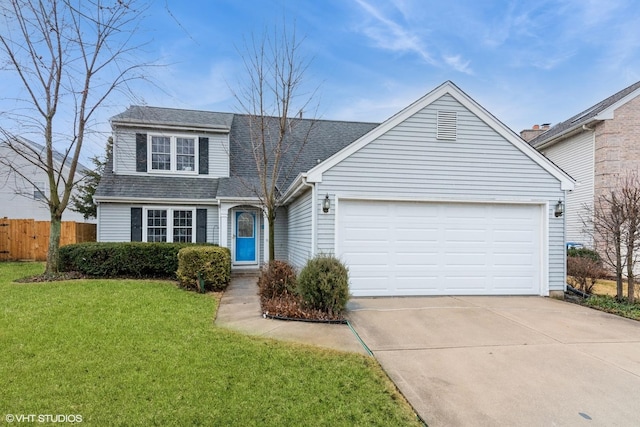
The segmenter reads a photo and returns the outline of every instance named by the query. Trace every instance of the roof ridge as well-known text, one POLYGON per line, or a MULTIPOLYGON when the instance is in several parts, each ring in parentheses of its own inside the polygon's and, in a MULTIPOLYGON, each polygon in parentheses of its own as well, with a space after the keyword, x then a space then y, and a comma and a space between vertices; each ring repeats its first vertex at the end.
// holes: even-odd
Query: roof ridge
POLYGON ((557 123, 548 130, 529 141, 529 144, 535 147, 552 137, 561 134, 566 130, 585 123, 589 120, 616 103, 626 96, 640 88, 640 81, 638 81, 618 91, 604 99, 592 105, 567 119, 557 123))

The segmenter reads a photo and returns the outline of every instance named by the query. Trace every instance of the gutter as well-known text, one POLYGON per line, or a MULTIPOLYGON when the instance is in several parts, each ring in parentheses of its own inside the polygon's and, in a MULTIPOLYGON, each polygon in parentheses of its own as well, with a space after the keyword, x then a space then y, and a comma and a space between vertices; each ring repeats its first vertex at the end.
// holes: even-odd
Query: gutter
POLYGON ((177 204, 176 203, 191 205, 219 205, 219 199, 179 199, 157 198, 128 198, 109 196, 94 196, 94 202, 97 204, 107 202, 137 204, 144 203, 165 203, 177 204))
POLYGON ((592 131, 595 129, 587 125, 594 124, 600 121, 594 117, 589 121, 585 123, 575 125, 569 128, 565 131, 557 135, 546 141, 542 144, 532 147, 539 151, 547 148, 552 145, 560 141, 580 132, 584 130, 592 131))

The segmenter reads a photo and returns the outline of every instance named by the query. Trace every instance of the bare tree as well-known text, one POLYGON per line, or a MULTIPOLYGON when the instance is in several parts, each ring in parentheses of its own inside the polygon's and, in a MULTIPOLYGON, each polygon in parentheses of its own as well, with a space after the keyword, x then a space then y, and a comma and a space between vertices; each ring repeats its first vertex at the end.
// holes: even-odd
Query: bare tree
POLYGON ((107 141, 105 154, 103 157, 99 156, 92 156, 90 159, 94 166, 93 170, 87 171, 85 178, 77 187, 77 193, 71 196, 71 205, 70 209, 83 215, 84 219, 97 218, 97 206, 93 199, 107 163, 112 159, 113 151, 113 137, 109 136, 107 141))
POLYGON ((266 214, 269 227, 269 259, 273 260, 275 256, 274 226, 277 209, 280 205, 281 185, 289 179, 314 127, 314 118, 301 119, 303 112, 306 112, 313 99, 316 90, 304 92, 304 77, 310 63, 301 56, 301 43, 296 37, 295 30, 290 33, 285 28, 274 29, 272 33, 265 32, 260 40, 252 37, 250 43, 245 42, 242 54, 247 80, 240 91, 234 93, 240 109, 247 117, 250 134, 250 145, 249 150, 257 171, 258 181, 240 178, 243 182, 259 200, 266 214))
MULTIPOLYGON (((114 91, 126 88, 130 81, 142 77, 139 72, 143 66, 133 53, 142 46, 133 44, 132 39, 146 7, 140 7, 135 0, 7 0, 0 3, 0 69, 16 81, 20 95, 13 99, 16 109, 5 113, 13 125, 4 120, 0 128, 6 144, 21 159, 46 173, 48 180, 48 190, 44 198, 50 212, 51 228, 45 275, 57 272, 58 253, 62 215, 69 203, 72 189, 78 180, 77 169, 82 147, 97 110, 114 91), (37 135, 46 149, 39 151, 28 147, 19 136, 26 134, 37 135), (56 160, 57 152, 62 158, 56 160)), ((10 174, 29 182, 31 178, 10 162, 5 162, 10 174)))
POLYGON ((626 269, 628 299, 632 303, 635 299, 635 275, 634 271, 640 240, 640 181, 636 173, 629 173, 619 179, 617 185, 606 193, 597 197, 594 203, 594 207, 589 213, 589 221, 584 221, 586 230, 591 230, 596 249, 606 264, 615 272, 616 280, 616 296, 620 301, 623 297, 623 279, 626 269))
POLYGON ((634 271, 636 262, 638 246, 640 246, 640 182, 636 173, 629 173, 622 180, 620 192, 627 223, 624 236, 626 262, 628 287, 628 299, 631 304, 635 301, 635 276, 634 271))
POLYGON ((608 266, 615 272, 616 280, 616 291, 617 299, 621 300, 623 297, 623 273, 625 266, 625 260, 622 255, 622 234, 625 221, 621 204, 619 197, 615 191, 612 191, 607 194, 601 195, 595 200, 593 209, 589 216, 589 220, 586 225, 585 229, 592 231, 596 251, 600 254, 604 263, 608 266))

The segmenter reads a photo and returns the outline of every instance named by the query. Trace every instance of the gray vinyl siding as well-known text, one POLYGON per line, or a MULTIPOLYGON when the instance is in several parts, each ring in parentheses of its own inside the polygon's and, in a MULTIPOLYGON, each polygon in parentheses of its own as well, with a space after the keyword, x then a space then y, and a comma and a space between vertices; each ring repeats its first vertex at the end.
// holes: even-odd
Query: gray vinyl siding
POLYGON ((203 177, 229 177, 229 139, 227 134, 185 132, 181 131, 168 131, 128 128, 116 128, 113 133, 114 135, 114 161, 115 173, 120 174, 145 174, 140 172, 136 172, 136 133, 155 134, 161 134, 169 136, 178 135, 187 135, 191 134, 196 137, 209 137, 209 175, 193 175, 194 178, 203 177))
POLYGON ((274 229, 275 247, 275 258, 279 260, 288 260, 288 212, 286 207, 281 207, 277 209, 274 229))
MULTIPOLYGON (((109 203, 101 203, 99 207, 98 230, 97 241, 102 242, 127 242, 131 241, 131 207, 148 207, 153 205, 109 203)), ((180 205, 162 204, 157 206, 168 207, 203 208, 207 208, 207 242, 212 243, 219 243, 218 222, 218 206, 202 206, 180 205)))
POLYGON ((592 239, 589 233, 584 231, 583 219, 588 220, 590 210, 586 206, 593 207, 594 195, 594 148, 595 140, 594 133, 590 131, 581 133, 543 150, 544 154, 557 165, 563 169, 577 181, 575 189, 567 194, 565 213, 566 217, 566 241, 579 242, 591 247, 592 239))
POLYGON ((127 242, 131 241, 131 207, 140 205, 101 203, 99 207, 98 229, 97 242, 127 242))
POLYGON ((288 207, 288 256, 289 262, 298 269, 302 268, 311 256, 312 252, 312 191, 309 190, 293 201, 288 207))
MULTIPOLYGON (((345 197, 465 201, 469 200, 549 202, 549 278, 550 290, 564 290, 564 217, 554 218, 553 208, 558 199, 564 199, 564 192, 560 187, 560 182, 449 95, 445 95, 388 132, 325 172, 318 186, 316 205, 317 213, 317 252, 334 253, 335 227, 336 196, 345 197), (436 140, 436 115, 438 110, 457 111, 457 139, 453 141, 436 140), (326 214, 321 211, 321 200, 327 192, 331 197, 332 209, 326 214)), ((292 224, 293 212, 290 208, 290 224, 292 224)))
POLYGON ((218 206, 207 206, 207 242, 212 243, 219 244, 219 221, 218 214, 219 210, 218 206))

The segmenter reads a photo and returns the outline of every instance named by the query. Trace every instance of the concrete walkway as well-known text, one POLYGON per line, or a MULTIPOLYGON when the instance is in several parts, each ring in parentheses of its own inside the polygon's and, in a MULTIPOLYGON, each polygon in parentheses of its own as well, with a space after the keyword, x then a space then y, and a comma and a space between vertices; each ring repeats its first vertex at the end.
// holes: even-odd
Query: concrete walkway
POLYGON ((247 334, 329 348, 342 351, 368 354, 349 327, 344 324, 329 324, 275 320, 263 318, 257 293, 257 275, 249 275, 245 274, 232 277, 231 283, 222 297, 215 322, 217 325, 243 332, 247 334))

